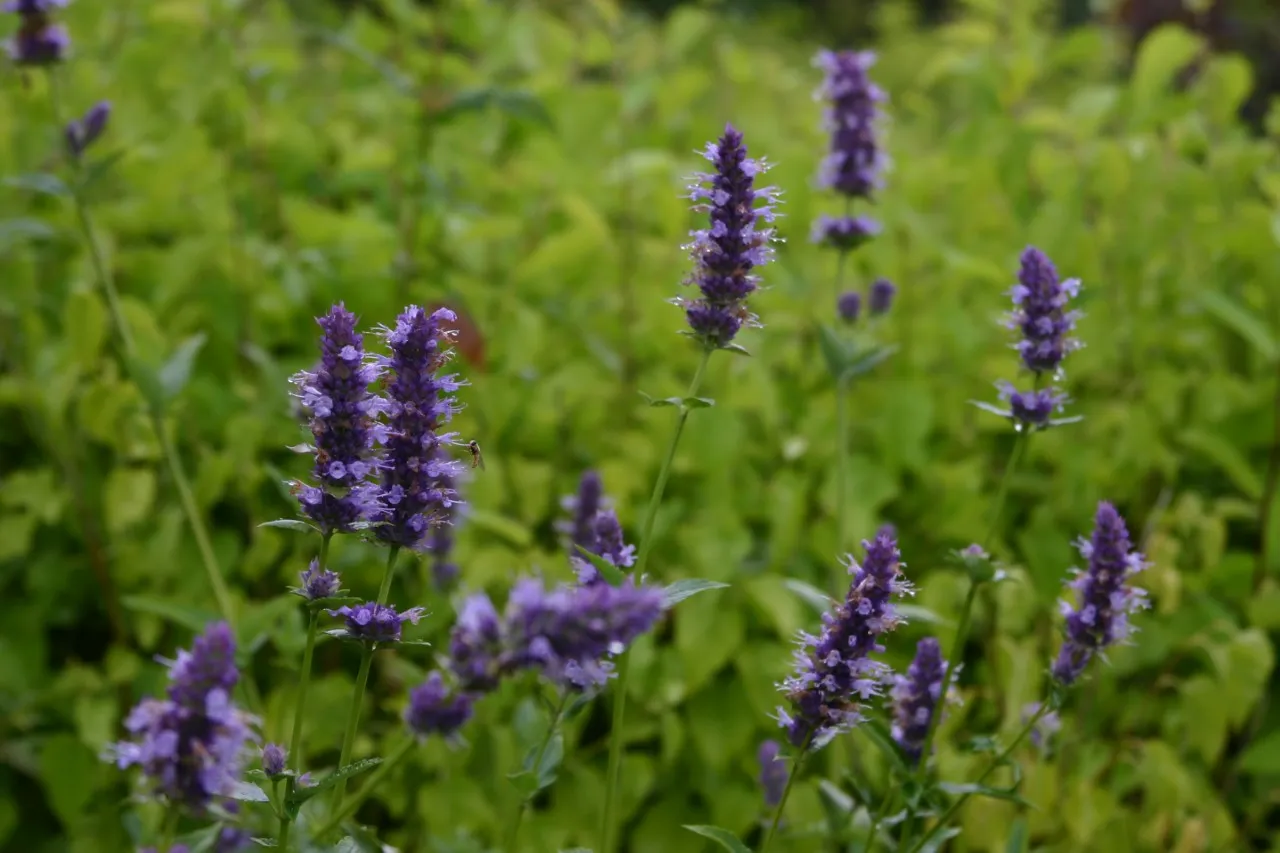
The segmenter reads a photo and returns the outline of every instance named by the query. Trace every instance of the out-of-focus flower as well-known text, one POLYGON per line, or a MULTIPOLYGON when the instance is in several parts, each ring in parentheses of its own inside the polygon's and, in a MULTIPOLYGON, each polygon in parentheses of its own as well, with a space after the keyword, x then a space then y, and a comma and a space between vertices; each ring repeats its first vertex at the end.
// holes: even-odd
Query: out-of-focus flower
POLYGON ((856 322, 860 314, 861 310, 862 299, 861 294, 856 291, 847 291, 839 296, 837 303, 838 312, 842 320, 848 323, 856 322))
POLYGON ((816 219, 811 231, 811 242, 844 251, 850 251, 859 247, 880 233, 881 227, 879 223, 871 218, 860 216, 851 216, 833 217, 823 214, 816 219))
POLYGON ((386 386, 389 415, 389 433, 386 462, 383 473, 383 501, 387 508, 386 523, 375 528, 379 540, 418 551, 426 547, 430 527, 452 522, 452 508, 458 499, 454 485, 462 470, 462 465, 442 450, 456 440, 456 434, 439 432, 459 408, 451 394, 464 384, 458 377, 441 373, 452 353, 442 322, 454 319, 451 310, 442 308, 429 315, 419 306, 409 306, 399 317, 395 328, 383 330, 392 355, 383 361, 391 377, 386 386))
POLYGON ((466 598, 461 605, 457 619, 450 635, 449 652, 450 667, 465 691, 486 692, 496 688, 501 675, 501 658, 503 651, 503 633, 499 615, 490 598, 485 593, 476 593, 466 598))
MULTIPOLYGON (((1052 739, 1061 728, 1061 719, 1055 711, 1049 711, 1042 715, 1030 732, 1028 737, 1033 746, 1042 752, 1046 752, 1050 748, 1052 739)), ((1033 702, 1024 706, 1021 712, 1021 719, 1024 725, 1040 711, 1041 703, 1033 702)))
POLYGON ((556 527, 560 532, 568 536, 570 546, 579 545, 589 550, 594 550, 595 538, 594 522, 597 513, 608 505, 604 495, 603 480, 596 470, 585 470, 581 476, 576 494, 564 497, 561 502, 562 507, 572 516, 569 520, 557 522, 556 527))
POLYGON ((819 185, 850 197, 869 197, 882 185, 882 174, 888 162, 878 143, 876 126, 880 117, 879 104, 887 100, 885 93, 871 81, 868 73, 877 58, 872 51, 833 51, 823 50, 815 57, 815 65, 824 71, 825 78, 816 95, 829 102, 824 117, 825 128, 831 133, 830 153, 823 162, 819 177, 819 185))
POLYGON ((409 622, 416 625, 425 614, 425 608, 417 606, 399 614, 394 606, 389 604, 382 605, 375 602, 367 602, 354 607, 346 606, 325 611, 330 615, 344 619, 347 638, 368 643, 392 643, 400 641, 403 622, 409 622))
POLYGON ((292 484, 303 511, 327 535, 354 531, 357 523, 377 521, 384 513, 380 489, 371 480, 379 465, 373 447, 386 441, 386 428, 376 420, 385 409, 385 401, 369 390, 379 375, 378 367, 365 358, 362 335, 356 331, 356 318, 340 303, 317 321, 322 329, 321 346, 322 358, 315 370, 298 372, 291 380, 299 389, 300 400, 310 416, 309 424, 314 440, 315 465, 312 471, 318 485, 292 484))
POLYGON ((241 827, 223 826, 219 831, 215 840, 212 853, 242 853, 247 850, 252 842, 251 834, 241 827))
POLYGON ((268 776, 277 776, 284 772, 287 756, 287 751, 279 745, 274 743, 268 743, 263 748, 261 756, 262 770, 268 776))
POLYGON ((918 763, 922 755, 924 741, 927 736, 931 721, 939 706, 946 667, 938 640, 932 636, 919 641, 916 655, 904 676, 898 676, 892 695, 894 720, 892 728, 892 737, 900 746, 912 765, 918 763))
POLYGON ((293 590, 297 594, 310 601, 314 601, 331 597, 337 595, 341 586, 341 580, 338 573, 320 567, 318 559, 313 559, 306 571, 300 573, 301 587, 293 590))
POLYGON ((1099 502, 1092 538, 1079 540, 1077 547, 1088 564, 1086 571, 1075 570, 1067 586, 1079 594, 1079 606, 1063 601, 1060 606, 1066 618, 1066 639, 1052 670, 1053 677, 1064 686, 1074 683, 1091 659, 1108 647, 1125 642, 1134 630, 1129 621, 1129 615, 1148 606, 1146 591, 1131 585, 1131 578, 1147 566, 1142 554, 1133 550, 1125 522, 1111 503, 1099 502))
POLYGON ((821 748, 835 736, 862 721, 861 705, 879 694, 890 673, 884 663, 870 659, 870 655, 884 650, 879 637, 895 628, 903 621, 894 608, 892 598, 913 592, 910 584, 902 576, 900 556, 894 537, 882 529, 873 540, 862 542, 867 555, 861 565, 850 559, 849 572, 854 576, 846 599, 823 618, 824 628, 819 636, 801 633, 795 673, 779 686, 790 702, 790 709, 779 708, 778 718, 793 746, 812 749, 821 748))
POLYGON ((69 122, 63 131, 68 149, 72 156, 78 158, 99 138, 106 128, 111 109, 110 102, 104 100, 97 103, 80 119, 69 122))
POLYGON ((53 22, 51 16, 52 11, 66 5, 65 0, 9 0, 0 5, 0 11, 16 14, 19 18, 19 29, 13 38, 6 42, 6 49, 11 59, 18 65, 49 65, 59 63, 65 58, 70 46, 69 37, 64 27, 53 22))
POLYGON ((688 245, 695 267, 684 284, 697 286, 701 295, 692 299, 677 297, 674 302, 684 308, 693 336, 711 349, 728 346, 742 327, 761 325, 746 305, 748 297, 758 288, 759 277, 752 271, 772 259, 774 206, 779 201, 775 188, 755 188, 755 178, 767 169, 765 162, 749 158, 741 133, 728 125, 718 142, 708 144, 704 156, 716 167, 713 173, 696 175, 690 188, 695 210, 709 214, 710 227, 692 232, 693 242, 688 245))
MULTIPOLYGON (((636 547, 626 543, 623 530, 615 512, 611 508, 598 511, 592 525, 594 542, 587 550, 598 555, 609 563, 620 568, 629 568, 634 565, 636 554, 636 547)), ((574 556, 573 561, 580 583, 587 584, 604 582, 596 568, 584 559, 574 556)))
POLYGON ((873 282, 869 290, 868 299, 868 308, 871 315, 875 316, 887 313, 891 306, 896 293, 896 288, 888 279, 880 278, 873 282))
POLYGON ((781 801, 788 777, 788 767, 784 761, 779 760, 780 744, 773 740, 765 740, 759 747, 757 756, 760 767, 759 783, 761 787, 765 806, 770 809, 776 808, 781 801))
POLYGON ((474 695, 449 690, 440 671, 432 671, 424 683, 410 691, 409 704, 404 713, 406 724, 415 734, 424 737, 434 734, 448 737, 456 733, 471 717, 473 711, 474 695))

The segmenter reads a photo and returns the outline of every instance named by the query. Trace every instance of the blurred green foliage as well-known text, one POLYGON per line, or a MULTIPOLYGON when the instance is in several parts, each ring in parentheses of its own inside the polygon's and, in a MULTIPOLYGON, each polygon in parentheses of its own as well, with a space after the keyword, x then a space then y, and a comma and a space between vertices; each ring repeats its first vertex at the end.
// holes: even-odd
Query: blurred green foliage
MULTIPOLYGON (((389 3, 391 22, 294 17, 284 6, 163 0, 145 4, 73 3, 63 15, 78 48, 61 81, 68 114, 107 96, 115 106, 92 202, 143 360, 169 369, 168 415, 239 608, 239 629, 265 700, 265 735, 285 737, 303 636, 300 609, 284 595, 316 544, 292 532, 255 527, 296 510, 281 481, 302 472, 287 375, 314 362, 315 317, 340 298, 372 328, 410 302, 446 300, 466 313, 484 338, 485 364, 459 363, 470 382, 457 428, 482 442, 489 469, 466 485, 471 508, 457 543, 465 586, 500 592, 516 571, 569 576, 552 524, 583 467, 597 466, 633 535, 671 425, 670 411, 645 408, 637 392, 679 394, 697 357, 669 303, 688 265, 680 247, 694 221, 681 194, 699 148, 732 119, 785 193, 784 245, 754 306, 767 326, 742 340, 754 357, 715 357, 704 388, 717 404, 692 415, 658 522, 652 570, 661 580, 704 576, 732 586, 691 599, 634 653, 623 800, 635 853, 703 849, 680 824, 717 824, 747 836, 762 814, 754 766, 796 633, 818 615, 783 585, 788 576, 840 591, 833 516, 834 402, 813 333, 834 311, 833 257, 807 244, 809 221, 840 206, 811 187, 823 146, 809 45, 777 40, 765 21, 729 23, 689 6, 656 25, 625 16, 610 1, 389 3)), ((1280 120, 1259 138, 1234 119, 1252 83, 1246 61, 1214 57, 1186 89, 1171 84, 1201 46, 1184 30, 1160 29, 1144 42, 1130 78, 1121 80, 1122 38, 1097 27, 1055 36, 1037 24, 1037 5, 970 1, 953 23, 921 33, 906 2, 880 4, 878 81, 892 94, 888 146, 896 164, 877 208, 886 230, 850 264, 859 283, 887 275, 901 290, 884 331, 902 350, 855 389, 850 528, 861 536, 892 520, 925 608, 953 617, 962 582, 943 556, 980 536, 1011 437, 1007 425, 970 407, 1016 366, 998 317, 1022 247, 1033 242, 1084 283, 1082 339, 1067 381, 1083 424, 1035 436, 995 546, 1018 580, 982 602, 966 664, 965 703, 944 724, 940 766, 955 779, 974 763, 958 734, 1015 730, 1056 646, 1055 598, 1098 499, 1117 501, 1156 564, 1145 578, 1155 601, 1134 647, 1118 651, 1076 698, 1051 761, 1027 748, 1025 825, 1009 803, 973 801, 953 850, 1280 851, 1280 680, 1280 501, 1265 515, 1280 353, 1280 120)), ((94 853, 128 849, 127 780, 98 757, 134 700, 162 686, 154 654, 168 655, 217 610, 136 386, 126 379, 70 206, 45 176, 61 167, 45 77, 7 72, 0 111, 0 408, 0 850, 94 853)), ((476 850, 494 837, 520 796, 506 779, 537 732, 537 706, 515 685, 484 703, 462 749, 428 742, 360 814, 403 850, 476 850)), ((593 844, 608 742, 607 699, 571 724, 562 775, 525 823, 530 851, 593 844)), ((322 644, 308 710, 308 764, 335 761, 355 664, 351 652, 322 644)), ((824 751, 791 800, 792 851, 819 849, 804 832, 824 819, 818 779, 881 779, 875 753, 857 735, 824 751)), ((405 694, 431 663, 427 649, 378 656, 358 756, 396 737, 405 694)), ((431 605, 429 637, 442 638, 453 612, 422 567, 402 572, 392 600, 431 605)), ((332 561, 356 592, 373 594, 381 555, 359 542, 336 542, 332 561)), ((901 666, 928 623, 895 634, 888 656, 901 666)))

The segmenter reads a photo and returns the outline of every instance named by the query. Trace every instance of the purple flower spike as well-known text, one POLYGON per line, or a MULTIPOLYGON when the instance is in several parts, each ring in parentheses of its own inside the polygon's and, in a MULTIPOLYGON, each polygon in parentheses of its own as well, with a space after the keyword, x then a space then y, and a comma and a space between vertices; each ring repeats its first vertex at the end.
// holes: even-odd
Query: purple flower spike
POLYGON ((905 676, 899 676, 892 692, 894 722, 892 728, 892 737, 900 746, 912 765, 918 764, 922 755, 923 744, 940 701, 946 667, 938 640, 928 636, 918 643, 916 655, 905 676))
POLYGON ((1080 285, 1078 278, 1060 282, 1055 266, 1042 251, 1034 247, 1027 247, 1021 256, 1018 282, 1010 292, 1014 307, 1007 320, 1009 328, 1021 332, 1022 338, 1016 345, 1025 366, 1033 372, 1054 375, 1069 352, 1080 347, 1080 343, 1069 336, 1081 314, 1077 311, 1066 310, 1067 303, 1078 294, 1080 285))
POLYGON ((450 637, 449 651, 451 668, 464 690, 482 692, 493 690, 497 686, 501 673, 501 661, 503 637, 499 616, 490 598, 485 593, 477 593, 464 600, 450 637))
POLYGON ((82 119, 70 121, 65 129, 65 137, 68 149, 72 156, 78 158, 99 138, 105 129, 111 112, 110 101, 101 101, 93 106, 82 119))
POLYGON ((837 309, 841 319, 847 323, 852 323, 856 322, 861 312, 862 299, 861 294, 856 291, 849 291, 840 295, 837 301, 837 309))
POLYGON ((1060 606, 1066 618, 1066 639, 1052 670, 1053 677, 1065 687, 1077 681, 1090 660, 1110 646, 1124 643, 1134 630, 1129 622, 1129 615, 1148 606, 1146 591, 1130 585, 1131 578, 1146 567, 1143 555, 1133 550, 1126 524, 1113 505, 1107 502, 1099 502, 1092 538, 1079 540, 1077 547, 1088 563, 1086 571, 1075 570, 1067 586, 1079 594, 1079 607, 1063 601, 1060 606))
POLYGON ((708 144, 704 155, 715 167, 714 173, 696 175, 690 193, 696 211, 709 213, 710 227, 692 233, 693 240, 688 249, 696 267, 684 283, 698 286, 701 295, 693 299, 679 297, 672 301, 685 309, 692 335, 709 348, 727 347, 742 327, 759 327, 758 319, 748 308, 746 299, 758 288, 759 277, 752 271, 772 259, 774 205, 779 202, 775 188, 755 188, 755 178, 768 168, 764 162, 748 158, 741 132, 728 125, 719 141, 708 144))
POLYGON ((451 333, 442 325, 457 319, 453 312, 444 307, 430 314, 417 306, 410 306, 399 316, 395 329, 383 330, 392 355, 384 361, 392 377, 387 385, 390 436, 387 443, 387 458, 383 478, 383 499, 388 508, 387 523, 376 528, 377 536, 384 542, 415 550, 425 550, 431 527, 451 522, 458 497, 454 485, 463 470, 461 462, 451 458, 443 448, 456 440, 456 434, 439 432, 459 408, 451 394, 464 384, 457 376, 440 373, 453 353, 449 348, 451 333))
POLYGON ((310 601, 314 601, 331 597, 337 594, 341 585, 341 580, 338 573, 320 568, 318 559, 312 559, 308 569, 300 574, 302 586, 293 591, 310 601))
POLYGON ((425 608, 419 607, 412 608, 400 614, 393 605, 380 605, 375 602, 368 602, 354 607, 346 606, 326 611, 329 615, 344 618, 347 637, 367 643, 390 643, 399 642, 401 638, 401 629, 404 622, 409 622, 416 625, 425 614, 425 608))
POLYGON ((225 623, 215 623, 197 638, 190 651, 181 650, 169 665, 169 685, 167 699, 145 698, 131 710, 124 725, 132 737, 109 748, 103 758, 114 761, 121 770, 135 765, 141 769, 150 794, 201 813, 214 798, 229 797, 242 777, 253 719, 233 705, 229 692, 239 678, 234 663, 235 644, 225 623))
POLYGON ((65 5, 65 0, 9 0, 0 5, 0 11, 17 15, 20 19, 18 31, 5 45, 8 54, 16 64, 34 66, 56 64, 66 58, 70 45, 69 36, 64 28, 51 20, 51 12, 65 5))
POLYGON ((878 143, 876 126, 880 116, 879 104, 887 99, 885 93, 870 80, 868 73, 877 58, 871 51, 823 51, 815 56, 815 65, 825 71, 825 78, 817 96, 829 102, 825 115, 825 127, 831 134, 830 152, 822 165, 819 176, 819 185, 853 198, 870 198, 882 185, 882 174, 888 162, 878 143))
POLYGON ((871 314, 875 316, 887 313, 891 306, 897 291, 896 287, 887 279, 879 278, 871 285, 868 296, 868 307, 871 314))
POLYGON ((455 734, 472 716, 474 697, 468 694, 451 692, 445 685, 443 677, 439 671, 433 671, 424 683, 410 691, 409 704, 404 713, 406 724, 415 734, 424 737, 435 734, 447 737, 455 734))
POLYGON ((299 498, 303 512, 326 534, 353 532, 357 523, 376 521, 384 514, 379 488, 370 481, 379 464, 374 455, 374 446, 386 440, 386 429, 375 420, 385 407, 385 402, 368 390, 379 375, 378 367, 365 359, 363 336, 356 331, 356 317, 339 303, 317 321, 323 331, 321 342, 322 359, 315 370, 298 372, 291 380, 298 388, 300 401, 310 415, 309 425, 314 439, 315 464, 312 473, 319 486, 294 483, 294 491, 299 498))
POLYGON ((831 217, 824 214, 816 219, 811 232, 811 242, 843 251, 849 251, 859 247, 880 233, 882 227, 875 220, 865 217, 831 217))
POLYGON ((757 756, 760 767, 759 783, 761 787, 765 806, 770 809, 776 808, 781 801, 789 772, 787 764, 779 759, 780 744, 773 740, 767 740, 760 744, 757 756))
POLYGON ((287 755, 286 750, 278 744, 268 743, 263 748, 261 756, 262 770, 268 776, 277 776, 284 772, 287 755))
POLYGON ((914 591, 902 576, 900 556, 894 537, 883 528, 873 540, 862 542, 867 555, 861 565, 850 559, 849 571, 854 576, 846 599, 823 617, 824 627, 819 637, 802 632, 795 658, 796 672, 779 686, 791 704, 790 711, 780 708, 778 718, 794 747, 818 749, 862 720, 861 704, 879 695, 890 674, 887 665, 868 656, 883 651, 879 636, 895 629, 903 620, 895 611, 892 598, 914 591))
POLYGON ((562 507, 573 516, 570 521, 557 522, 557 529, 569 537, 571 554, 573 545, 579 545, 594 552, 595 538, 594 523, 597 512, 609 505, 604 495, 602 478, 597 471, 587 470, 582 474, 576 494, 564 498, 561 503, 562 507))
MULTIPOLYGON (((620 568, 629 568, 634 565, 636 554, 636 547, 626 543, 623 530, 615 512, 611 509, 605 509, 597 513, 592 526, 594 542, 588 549, 611 564, 620 568)), ((604 582, 596 568, 587 561, 578 556, 571 557, 580 584, 590 584, 604 582)))

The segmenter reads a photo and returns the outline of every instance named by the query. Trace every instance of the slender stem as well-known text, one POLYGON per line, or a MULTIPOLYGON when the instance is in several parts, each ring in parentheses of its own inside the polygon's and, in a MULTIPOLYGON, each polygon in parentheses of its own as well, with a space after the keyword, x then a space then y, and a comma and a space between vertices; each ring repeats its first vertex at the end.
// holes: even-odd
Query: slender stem
MULTIPOLYGON (((546 752, 557 730, 569 696, 568 692, 564 691, 556 707, 546 732, 536 752, 531 770, 537 777, 540 773, 541 765, 546 752)), ((518 853, 518 840, 520 828, 531 797, 522 797, 512 825, 509 831, 505 849, 511 853, 518 853)))
MULTIPOLYGON (((992 760, 973 784, 980 785, 998 768, 1031 732, 1039 721, 1049 710, 1049 702, 1042 702, 1036 712, 1011 743, 998 755, 992 760)), ((907 851, 907 853, 918 853, 933 836, 947 826, 948 822, 962 807, 972 794, 966 793, 955 800, 939 819, 933 828, 924 834, 922 838, 907 851)))
POLYGON ((1253 591, 1257 593, 1265 580, 1268 570, 1269 553, 1272 543, 1269 536, 1271 523, 1272 509, 1277 498, 1277 491, 1280 491, 1280 360, 1278 360, 1274 403, 1273 426, 1274 432, 1271 444, 1261 499, 1258 510, 1259 536, 1259 547, 1252 584, 1253 591))
POLYGON ((359 807, 384 779, 409 753, 415 741, 413 736, 407 736, 396 749, 375 768, 358 791, 353 794, 351 798, 342 803, 313 836, 318 839, 323 837, 337 829, 341 823, 355 813, 359 807))
POLYGON ((169 803, 164 815, 160 831, 160 837, 161 849, 167 852, 173 848, 173 842, 179 822, 180 814, 178 807, 174 803, 169 803))
POLYGON ((806 739, 797 756, 789 774, 773 819, 760 847, 759 853, 766 853, 779 825, 794 783, 800 772, 802 764, 807 754, 812 735, 806 739))
POLYGON ((878 841, 877 833, 881 824, 886 817, 893 801, 894 788, 890 786, 886 790, 870 826, 864 853, 872 853, 878 841))
POLYGON ((390 589, 395 567, 395 563, 400 551, 400 547, 393 544, 390 548, 384 575, 379 591, 377 602, 380 605, 385 605, 389 596, 390 589))
MULTIPOLYGON (((838 537, 836 553, 843 554, 848 546, 847 521, 847 505, 849 452, 848 383, 842 379, 837 381, 836 390, 837 416, 837 499, 836 504, 838 537)), ((841 566, 837 568, 842 577, 845 569, 841 566)))
MULTIPOLYGON (((625 713, 630 666, 630 649, 620 654, 615 665, 617 674, 607 769, 605 798, 600 835, 600 853, 613 853, 615 837, 615 813, 623 749, 625 713)), ((690 409, 682 405, 666 455, 663 461, 646 511, 640 536, 639 550, 633 572, 635 577, 641 578, 653 543, 652 531, 679 441, 690 409)), ((695 396, 700 388, 712 350, 708 348, 703 353, 686 396, 695 396)))

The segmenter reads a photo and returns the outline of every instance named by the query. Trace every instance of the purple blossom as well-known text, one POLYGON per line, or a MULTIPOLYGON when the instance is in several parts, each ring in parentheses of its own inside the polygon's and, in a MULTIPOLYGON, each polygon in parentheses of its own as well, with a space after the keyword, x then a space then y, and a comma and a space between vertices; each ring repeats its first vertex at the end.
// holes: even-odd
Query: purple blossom
POLYGON ((876 316, 886 314, 891 306, 896 293, 896 288, 888 279, 880 278, 873 282, 869 290, 868 299, 868 308, 871 315, 876 316))
POLYGON ((1067 586, 1079 594, 1079 607, 1074 607, 1067 601, 1061 602, 1061 609, 1066 618, 1066 639, 1052 670, 1053 677, 1064 686, 1075 682, 1091 659, 1108 647, 1125 642, 1134 630, 1129 622, 1129 615, 1148 606, 1146 591, 1131 585, 1131 578, 1146 567, 1143 555, 1133 550, 1125 522, 1111 503, 1099 502, 1091 539, 1079 539, 1077 547, 1088 564, 1086 571, 1075 570, 1067 586))
POLYGON ((693 299, 679 297, 672 301, 684 308, 693 336, 712 349, 728 346, 742 326, 754 327, 761 325, 748 308, 746 299, 758 288, 759 277, 752 271, 772 259, 773 223, 778 195, 774 188, 754 188, 755 178, 768 168, 764 162, 748 158, 741 132, 728 125, 718 142, 708 144, 703 155, 716 167, 713 173, 695 175, 690 194, 695 211, 709 213, 710 227, 693 232, 689 249, 696 268, 683 283, 699 287, 700 296, 693 299))
POLYGON ((268 743, 263 748, 261 756, 262 771, 268 776, 277 776, 284 772, 287 755, 286 750, 278 744, 268 743))
MULTIPOLYGON (((593 542, 587 549, 611 564, 620 568, 629 568, 634 565, 636 554, 636 547, 626 543, 623 530, 615 512, 611 508, 598 511, 592 525, 593 542)), ((587 584, 603 582, 597 569, 587 560, 575 556, 571 558, 580 583, 587 584)))
POLYGON ((293 591, 310 601, 314 601, 335 596, 340 591, 341 581, 338 573, 320 567, 318 559, 312 559, 308 569, 299 574, 302 586, 293 591))
POLYGON ((789 771, 785 762, 779 760, 780 744, 773 740, 766 740, 760 744, 757 756, 760 767, 759 783, 761 787, 765 806, 770 809, 776 808, 781 801, 783 792, 787 782, 789 771))
POLYGON ((820 635, 800 634, 801 648, 795 653, 796 671, 779 686, 790 702, 791 710, 779 709, 778 718, 794 747, 818 749, 862 720, 861 704, 878 695, 890 675, 886 664, 870 659, 871 654, 883 651, 879 636, 895 629, 903 620, 895 611, 892 597, 912 593, 911 585, 902 578, 900 554, 893 536, 883 528, 873 540, 862 542, 867 554, 861 566, 850 558, 849 571, 854 577, 845 600, 823 617, 824 627, 820 635))
POLYGON ((503 630, 498 613, 489 597, 482 592, 470 596, 463 601, 450 636, 449 649, 450 667, 465 691, 486 692, 495 689, 501 675, 501 659, 503 651, 503 630))
POLYGON ((0 5, 0 11, 18 15, 20 20, 18 30, 14 37, 6 42, 5 47, 12 60, 19 65, 45 65, 56 64, 65 58, 70 46, 70 40, 65 28, 52 22, 51 12, 65 5, 65 0, 10 0, 0 5))
POLYGON ((573 545, 579 545, 594 552, 595 536, 594 523, 597 513, 609 505, 604 495, 603 482, 599 473, 594 470, 585 470, 581 476, 576 494, 562 498, 561 506, 572 515, 570 520, 557 523, 556 528, 569 537, 571 553, 573 545))
POLYGON ((151 794, 200 812, 215 798, 229 796, 242 776, 253 720, 231 702, 230 691, 239 677, 234 665, 234 644, 226 623, 215 623, 196 639, 191 651, 181 651, 169 665, 169 685, 167 699, 145 698, 131 710, 124 725, 132 737, 111 747, 105 755, 122 769, 139 766, 151 794))
MULTIPOLYGON (((1055 711, 1050 710, 1042 715, 1027 737, 1034 747, 1042 752, 1048 751, 1052 739, 1061 728, 1061 718, 1055 711)), ((1024 725, 1041 710, 1041 703, 1033 702, 1023 706, 1021 713, 1021 720, 1024 725)))
POLYGON ((861 310, 862 299, 861 294, 856 291, 847 291, 839 296, 837 300, 837 307, 838 313, 842 320, 848 323, 856 322, 860 314, 861 310))
POLYGON ((326 610, 329 615, 344 618, 347 638, 369 643, 392 643, 400 641, 402 624, 406 622, 416 625, 425 614, 425 608, 419 607, 412 608, 402 613, 398 613, 395 607, 389 604, 384 605, 373 602, 366 602, 355 607, 345 606, 336 609, 326 610))
POLYGON ((870 198, 882 185, 882 176, 887 160, 878 143, 876 126, 880 117, 879 104, 887 100, 885 93, 869 79, 868 72, 877 58, 872 51, 834 51, 823 50, 815 57, 815 65, 825 71, 825 78, 816 95, 829 103, 824 115, 824 126, 831 134, 830 152, 822 164, 819 176, 819 185, 853 198, 870 198))
POLYGON ((356 523, 377 521, 385 511, 379 499, 380 489, 370 481, 380 463, 374 456, 374 446, 386 441, 386 428, 376 421, 386 403, 368 389, 379 376, 378 366, 366 360, 362 335, 356 331, 356 317, 339 303, 317 322, 322 328, 320 364, 312 371, 301 371, 292 378, 304 409, 309 412, 315 459, 313 475, 318 485, 293 484, 304 514, 317 524, 325 535, 354 531, 356 523))
POLYGON ((243 828, 227 826, 223 826, 219 831, 215 841, 212 853, 241 853, 248 848, 252 840, 250 833, 243 828))
POLYGON ((1035 373, 1055 374, 1067 354, 1081 345, 1069 336, 1081 312, 1065 310, 1069 300, 1078 294, 1080 284, 1078 278, 1060 282, 1055 266, 1041 250, 1028 246, 1021 255, 1018 282, 1009 292, 1015 307, 1006 320, 1009 328, 1021 332, 1022 338, 1016 345, 1025 366, 1035 373))
POLYGON ((111 112, 110 102, 103 100, 92 106, 83 118, 69 122, 64 130, 65 140, 69 151, 73 157, 79 158, 99 137, 105 129, 111 112))
POLYGON ((442 448, 456 440, 456 434, 439 432, 459 408, 451 394, 464 384, 455 376, 440 373, 453 353, 448 347, 451 333, 442 325, 456 320, 456 314, 444 307, 430 314, 418 306, 409 306, 399 317, 395 328, 383 330, 392 355, 382 361, 392 375, 385 388, 389 401, 389 436, 383 476, 383 499, 388 508, 387 523, 376 528, 377 537, 386 543, 416 550, 424 550, 431 527, 450 522, 457 494, 453 484, 462 471, 461 463, 451 458, 442 448))
POLYGON ((472 716, 475 697, 469 694, 451 691, 445 684, 442 674, 438 671, 432 671, 424 683, 410 691, 409 704, 404 713, 406 724, 415 734, 424 737, 434 734, 448 737, 456 733, 472 716))
POLYGON ((824 214, 815 219, 810 236, 811 242, 844 251, 850 251, 859 247, 880 233, 882 228, 878 222, 867 217, 857 216, 832 217, 824 214))
POLYGON ((946 667, 938 640, 933 637, 927 637, 918 642, 916 655, 904 676, 898 676, 892 692, 893 714, 892 738, 899 744, 912 766, 920 761, 924 742, 941 697, 946 667))

